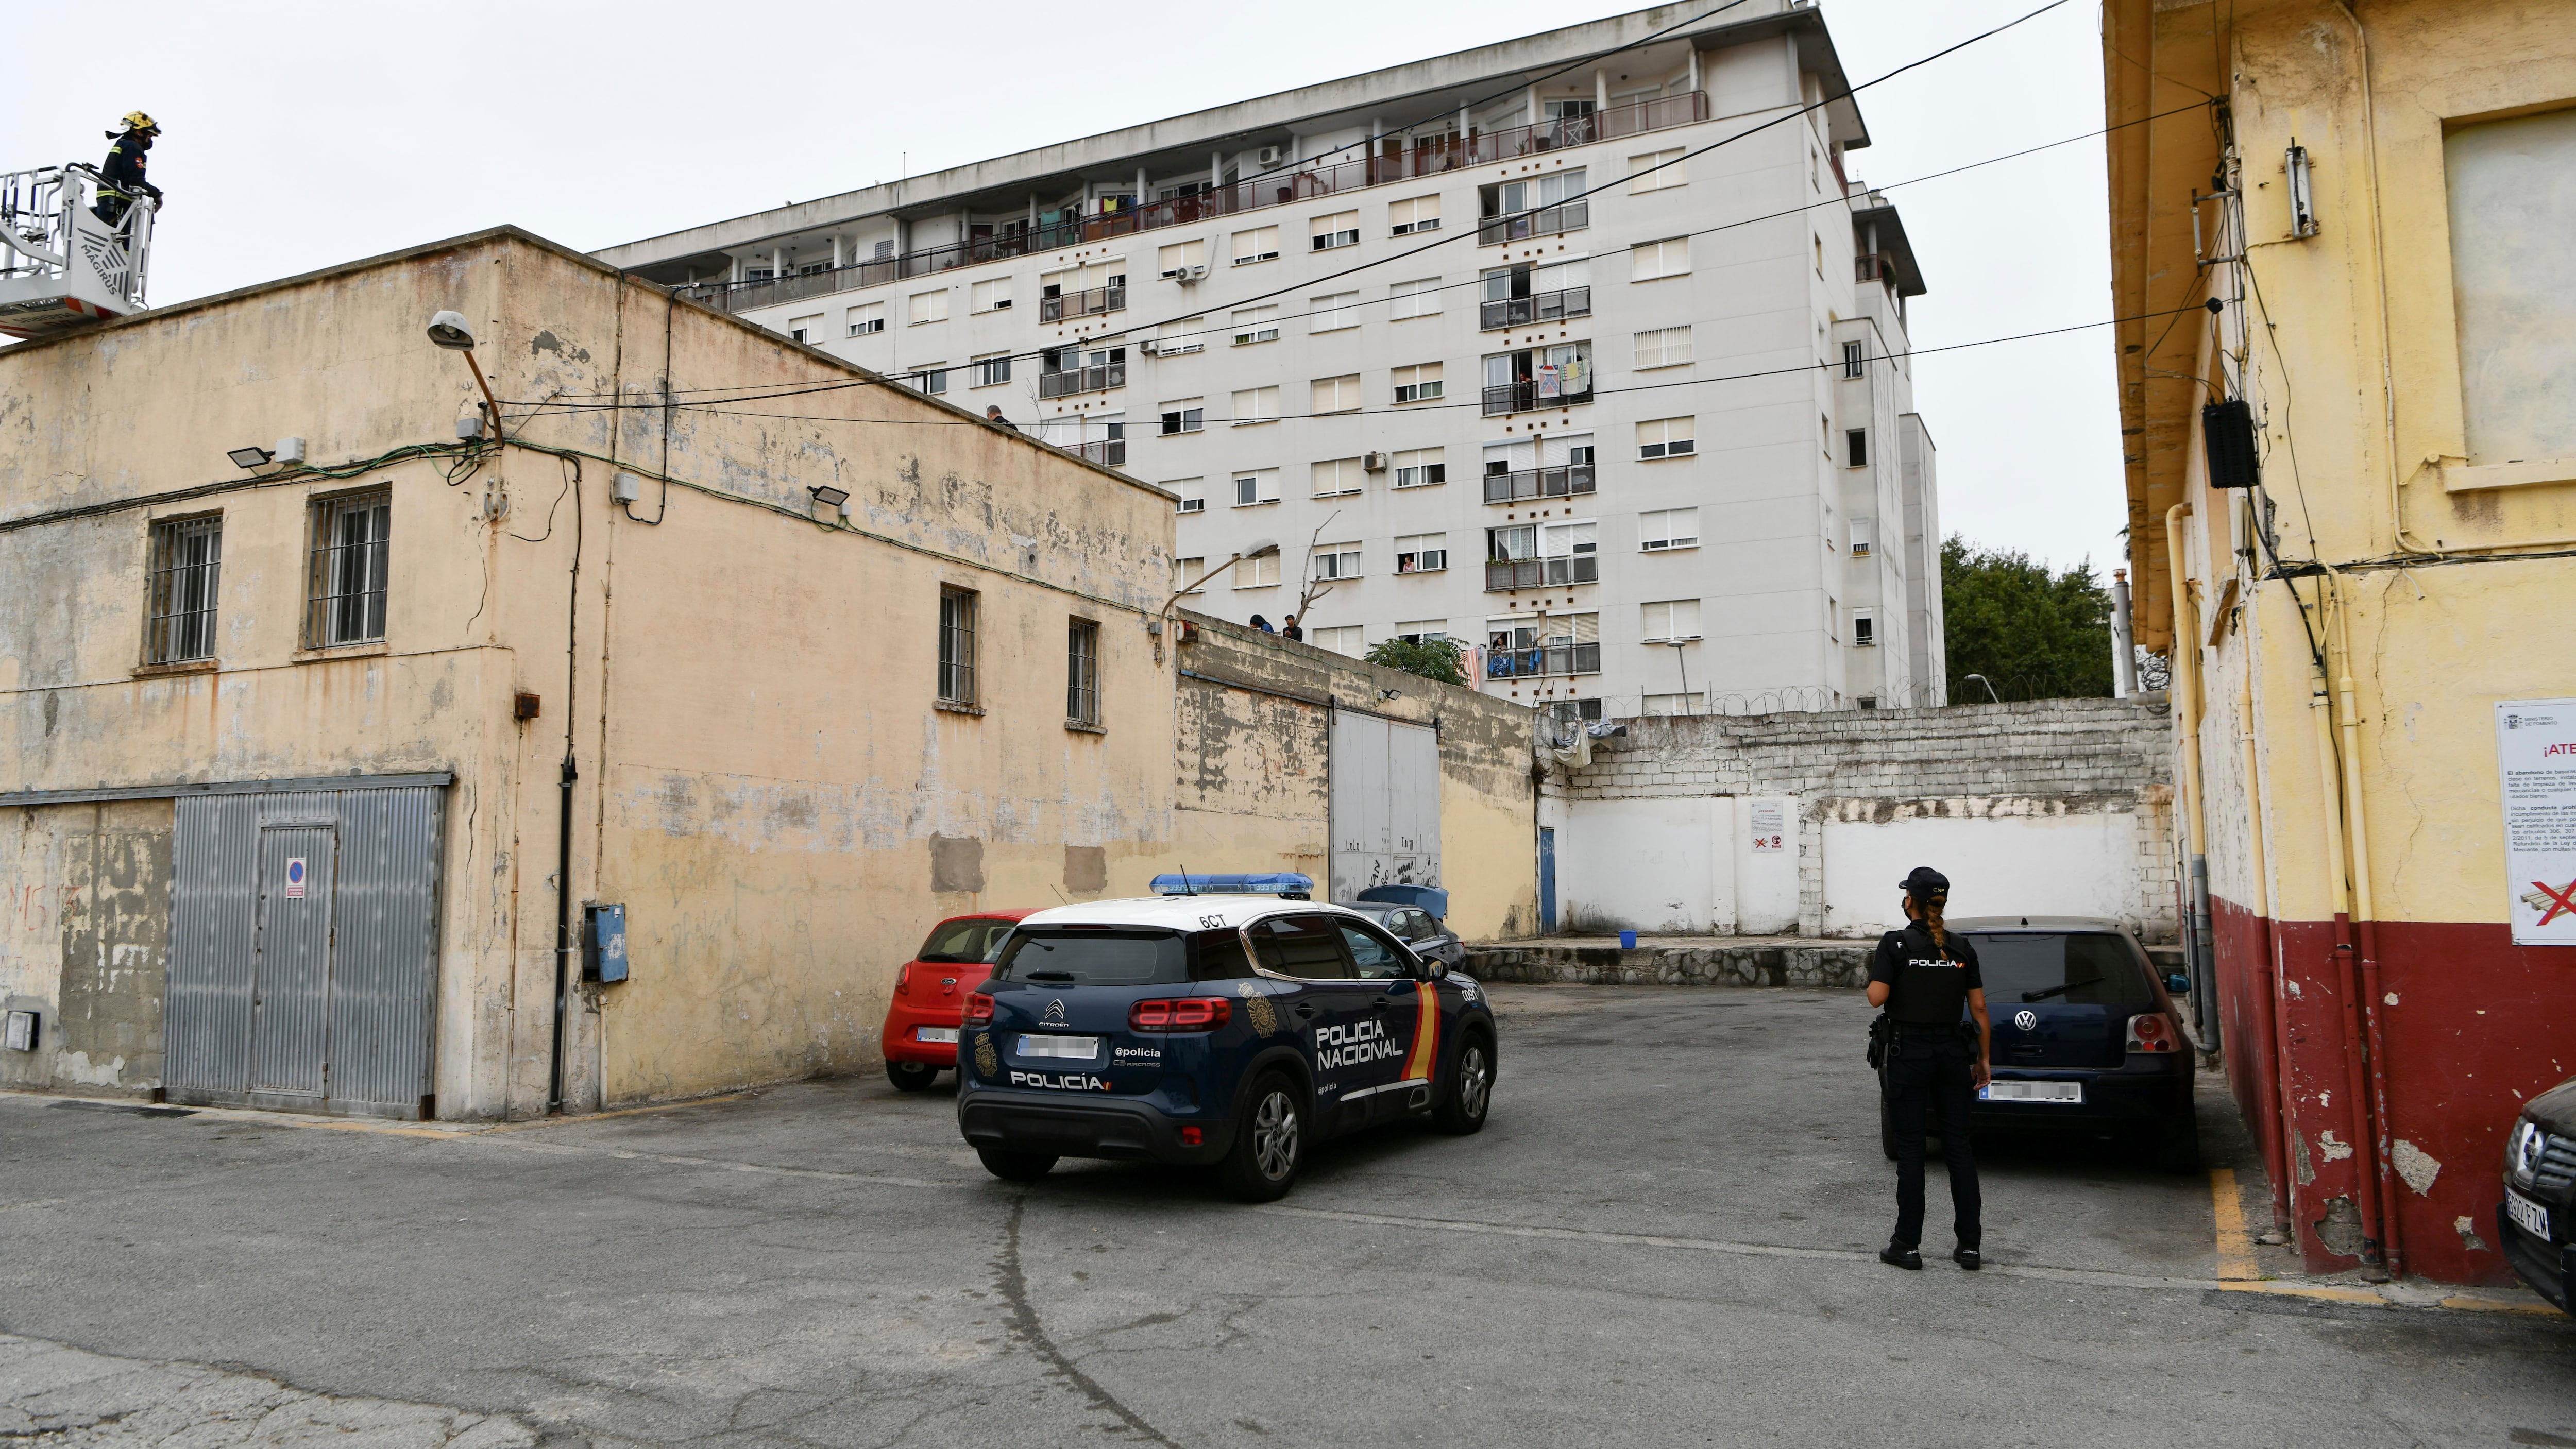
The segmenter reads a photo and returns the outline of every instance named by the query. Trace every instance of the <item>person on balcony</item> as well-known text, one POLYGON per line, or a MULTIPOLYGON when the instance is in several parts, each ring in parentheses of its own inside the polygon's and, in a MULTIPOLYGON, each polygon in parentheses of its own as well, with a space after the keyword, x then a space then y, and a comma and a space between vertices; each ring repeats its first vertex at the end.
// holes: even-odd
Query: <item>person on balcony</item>
POLYGON ((112 142, 100 171, 101 181, 93 213, 111 227, 121 224, 138 195, 151 197, 157 210, 164 202, 161 190, 145 178, 146 156, 158 134, 158 124, 147 114, 136 110, 122 118, 123 130, 104 133, 112 142))

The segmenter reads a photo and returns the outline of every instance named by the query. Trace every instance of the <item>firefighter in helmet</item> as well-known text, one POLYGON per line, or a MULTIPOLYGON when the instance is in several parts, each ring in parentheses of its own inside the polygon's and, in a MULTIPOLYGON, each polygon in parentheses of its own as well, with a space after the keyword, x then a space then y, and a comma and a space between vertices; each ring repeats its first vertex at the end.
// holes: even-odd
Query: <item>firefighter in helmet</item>
POLYGON ((149 196, 157 209, 163 202, 162 192, 146 178, 147 155, 159 130, 156 122, 147 114, 137 110, 122 117, 122 130, 105 133, 112 142, 100 171, 101 182, 93 214, 112 227, 123 222, 137 196, 149 196))

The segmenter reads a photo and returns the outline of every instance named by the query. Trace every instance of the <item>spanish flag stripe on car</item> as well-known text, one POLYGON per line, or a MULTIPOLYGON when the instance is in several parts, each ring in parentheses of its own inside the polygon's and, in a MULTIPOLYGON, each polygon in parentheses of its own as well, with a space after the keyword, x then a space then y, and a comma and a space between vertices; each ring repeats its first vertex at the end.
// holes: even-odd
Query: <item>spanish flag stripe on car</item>
POLYGON ((1430 1081, 1436 1060, 1436 1050, 1439 1027, 1439 1008, 1437 983, 1426 981, 1419 984, 1417 990, 1419 1019, 1404 1071, 1405 1080, 1430 1081))

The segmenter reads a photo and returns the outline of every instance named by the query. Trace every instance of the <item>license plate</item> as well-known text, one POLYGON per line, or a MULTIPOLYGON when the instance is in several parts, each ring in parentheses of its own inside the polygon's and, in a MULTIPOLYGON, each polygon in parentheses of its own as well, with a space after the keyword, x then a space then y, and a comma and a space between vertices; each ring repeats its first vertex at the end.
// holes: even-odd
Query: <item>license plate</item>
POLYGON ((1978 1094, 1981 1100, 2004 1102, 2030 1102, 2054 1104, 2081 1105, 2083 1101, 2082 1083, 2047 1081, 2006 1081, 1998 1080, 1981 1089, 1978 1094))
POLYGON ((915 1038, 918 1042, 938 1044, 956 1044, 959 1039, 960 1029, 952 1027, 918 1026, 915 1030, 915 1038))
POLYGON ((2508 1214, 2517 1225, 2546 1241, 2552 1240, 2549 1210, 2546 1206, 2528 1199, 2508 1189, 2506 1203, 2508 1214))
POLYGON ((1094 1060, 1099 1056, 1099 1038, 1090 1036, 1022 1035, 1016 1053, 1023 1058, 1094 1060))

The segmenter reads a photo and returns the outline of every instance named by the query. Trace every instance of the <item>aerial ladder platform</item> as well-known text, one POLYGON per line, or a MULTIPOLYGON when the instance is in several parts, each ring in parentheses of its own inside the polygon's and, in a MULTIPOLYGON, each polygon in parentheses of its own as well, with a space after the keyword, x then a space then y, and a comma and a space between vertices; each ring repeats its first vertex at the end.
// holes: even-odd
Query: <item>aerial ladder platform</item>
POLYGON ((96 166, 75 163, 0 174, 0 334, 25 339, 49 337, 144 309, 149 246, 156 205, 151 197, 136 195, 118 223, 104 222, 93 209, 103 181, 96 166))

